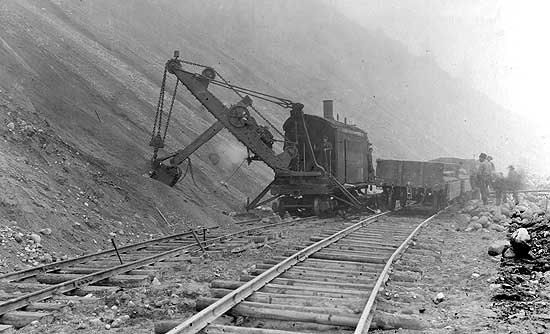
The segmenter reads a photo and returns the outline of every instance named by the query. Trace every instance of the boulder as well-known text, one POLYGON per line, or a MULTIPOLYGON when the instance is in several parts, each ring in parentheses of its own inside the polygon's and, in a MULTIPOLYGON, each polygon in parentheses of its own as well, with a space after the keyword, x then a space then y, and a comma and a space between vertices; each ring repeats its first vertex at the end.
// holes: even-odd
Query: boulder
POLYGON ((467 227, 472 231, 476 231, 481 229, 482 227, 483 226, 479 223, 477 222, 473 222, 467 227))
POLYGON ((490 245, 488 249, 488 254, 491 256, 496 256, 501 255, 504 251, 510 247, 510 242, 507 240, 497 240, 490 245))
POLYGON ((502 256, 505 258, 514 258, 516 256, 515 253, 511 247, 509 248, 507 248, 504 252, 502 256))
POLYGON ((499 232, 502 232, 506 230, 506 228, 498 224, 494 223, 495 224, 490 224, 489 229, 499 232))
POLYGON ((41 238, 40 235, 39 235, 35 233, 31 233, 29 236, 29 237, 33 242, 37 244, 41 242, 41 238))
POLYGON ((533 211, 532 211, 528 209, 529 210, 523 211, 520 215, 520 217, 523 219, 527 219, 532 217, 533 215, 533 211))
POLYGON ((535 224, 535 220, 526 218, 524 218, 518 223, 523 227, 527 227, 531 226, 535 224))
POLYGON ((469 222, 471 218, 468 214, 459 214, 456 218, 455 223, 456 221, 457 230, 463 230, 468 227, 469 222))
POLYGON ((530 242, 531 238, 526 228, 520 228, 514 232, 510 239, 511 248, 512 247, 516 256, 523 257, 529 257, 528 253, 531 247, 530 242))
POLYGON ((51 228, 42 228, 44 229, 40 229, 39 232, 44 235, 51 235, 52 231, 51 228))
POLYGON ((444 301, 445 300, 445 296, 444 294, 440 292, 441 293, 439 293, 434 297, 433 302, 436 304, 438 304, 444 301))
POLYGON ((488 216, 482 215, 484 216, 481 216, 477 222, 477 223, 482 224, 480 225, 484 228, 487 228, 489 225, 490 224, 488 216))

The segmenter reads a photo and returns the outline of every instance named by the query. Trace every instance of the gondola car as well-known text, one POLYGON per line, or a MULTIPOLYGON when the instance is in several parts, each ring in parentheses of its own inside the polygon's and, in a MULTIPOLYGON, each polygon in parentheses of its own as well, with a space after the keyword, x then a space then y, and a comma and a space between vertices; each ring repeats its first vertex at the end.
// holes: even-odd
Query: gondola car
POLYGON ((409 199, 424 204, 431 204, 435 210, 439 210, 447 204, 453 201, 461 198, 470 191, 469 175, 461 171, 459 164, 442 162, 443 161, 418 161, 396 160, 377 160, 376 177, 376 185, 383 189, 382 202, 390 209, 394 209, 398 200, 403 208, 409 199))

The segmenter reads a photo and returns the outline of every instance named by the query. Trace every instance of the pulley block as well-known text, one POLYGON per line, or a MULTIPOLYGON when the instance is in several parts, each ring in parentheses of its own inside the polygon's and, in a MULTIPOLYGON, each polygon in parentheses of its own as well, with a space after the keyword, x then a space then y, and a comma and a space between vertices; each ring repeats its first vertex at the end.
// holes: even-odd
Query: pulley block
POLYGON ((207 67, 202 71, 202 75, 210 80, 214 80, 216 77, 216 73, 214 69, 209 67, 207 67))
POLYGON ((250 118, 250 114, 248 110, 244 107, 239 105, 237 105, 232 107, 229 111, 228 118, 230 124, 235 127, 239 128, 243 127, 248 124, 249 118, 250 118))
POLYGON ((160 133, 158 133, 152 137, 150 143, 148 145, 157 149, 162 148, 164 148, 164 141, 160 133))

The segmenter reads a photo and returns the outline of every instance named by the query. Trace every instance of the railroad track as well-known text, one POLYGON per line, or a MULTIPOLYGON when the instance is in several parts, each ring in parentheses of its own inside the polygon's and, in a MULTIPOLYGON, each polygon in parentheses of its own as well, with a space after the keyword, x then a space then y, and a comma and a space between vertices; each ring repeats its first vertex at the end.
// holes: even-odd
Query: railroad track
POLYGON ((182 333, 220 333, 281 334, 320 333, 366 333, 370 327, 383 327, 399 321, 407 322, 409 327, 414 327, 414 323, 421 320, 409 315, 400 315, 397 320, 395 315, 376 312, 377 296, 388 278, 392 264, 407 248, 416 233, 437 215, 408 217, 400 213, 385 212, 362 220, 344 228, 311 239, 314 243, 296 252, 289 251, 288 257, 274 258, 256 266, 250 274, 241 276, 240 281, 228 281, 218 280, 211 283, 213 298, 198 298, 196 307, 202 310, 190 318, 179 322, 172 321, 158 322, 155 327, 155 333, 177 334, 182 333), (224 315, 232 316, 233 321, 228 323, 224 315))
POLYGON ((314 217, 271 223, 261 223, 260 219, 247 220, 237 223, 242 229, 236 232, 224 233, 218 228, 191 230, 185 232, 111 249, 96 253, 6 274, 0 276, 0 333, 13 331, 13 327, 22 327, 35 320, 50 316, 50 312, 62 309, 64 304, 50 300, 54 296, 59 299, 79 298, 68 294, 86 295, 103 292, 115 291, 122 287, 133 287, 148 284, 158 270, 163 268, 181 265, 182 261, 188 261, 191 255, 201 252, 217 251, 249 243, 259 236, 266 235, 281 227, 301 223, 317 223, 314 217))

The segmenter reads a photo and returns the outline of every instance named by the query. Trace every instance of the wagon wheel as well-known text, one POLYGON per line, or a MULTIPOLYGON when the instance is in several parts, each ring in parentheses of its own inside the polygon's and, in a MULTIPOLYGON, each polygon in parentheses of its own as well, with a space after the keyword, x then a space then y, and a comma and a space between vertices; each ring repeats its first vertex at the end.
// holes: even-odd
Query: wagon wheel
POLYGON ((233 126, 237 128, 239 128, 243 127, 247 124, 250 117, 249 111, 245 107, 241 106, 234 106, 229 110, 228 117, 229 123, 233 126))

